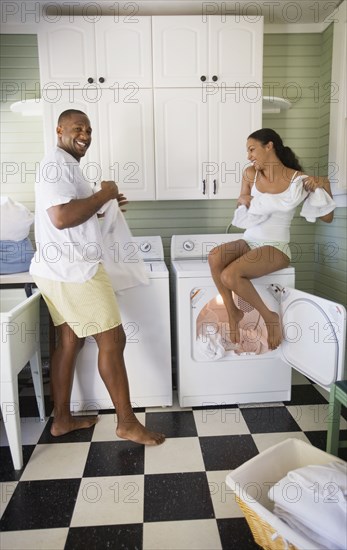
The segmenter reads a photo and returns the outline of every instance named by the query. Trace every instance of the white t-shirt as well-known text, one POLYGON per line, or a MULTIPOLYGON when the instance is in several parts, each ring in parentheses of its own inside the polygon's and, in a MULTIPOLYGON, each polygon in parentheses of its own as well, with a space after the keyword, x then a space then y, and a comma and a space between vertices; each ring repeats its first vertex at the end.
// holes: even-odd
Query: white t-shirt
POLYGON ((36 199, 35 222, 35 237, 37 250, 30 266, 30 273, 42 277, 65 282, 83 282, 93 277, 98 269, 98 264, 103 261, 103 248, 101 232, 98 219, 96 214, 78 226, 64 229, 57 229, 53 224, 47 212, 50 207, 67 203, 74 199, 82 199, 91 196, 93 192, 90 185, 84 178, 78 162, 74 157, 59 147, 54 147, 41 162, 37 176, 35 189, 36 199))

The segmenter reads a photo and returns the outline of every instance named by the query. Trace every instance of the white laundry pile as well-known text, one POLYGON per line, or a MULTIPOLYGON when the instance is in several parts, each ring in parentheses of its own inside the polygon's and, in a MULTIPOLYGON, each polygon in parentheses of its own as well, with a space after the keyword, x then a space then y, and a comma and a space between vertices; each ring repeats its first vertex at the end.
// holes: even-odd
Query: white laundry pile
POLYGON ((28 271, 34 251, 29 235, 30 228, 34 220, 34 215, 22 204, 13 200, 7 196, 1 195, 0 202, 0 274, 10 274, 28 271))
POLYGON ((318 549, 345 550, 347 546, 347 463, 340 461, 336 461, 323 465, 310 465, 291 471, 269 490, 268 496, 274 503, 274 514, 284 521, 294 530, 311 539, 314 547, 318 549))
POLYGON ((99 213, 104 215, 101 224, 101 231, 103 239, 104 249, 104 266, 110 277, 113 288, 118 293, 129 288, 137 286, 141 284, 148 285, 149 281, 143 260, 139 252, 137 243, 134 242, 132 235, 123 214, 120 209, 116 200, 112 200, 107 203, 99 213))
POLYGON ((276 194, 266 193, 260 193, 255 195, 252 199, 249 208, 244 205, 240 205, 236 210, 232 222, 233 225, 240 228, 248 229, 265 221, 275 212, 279 213, 281 212, 286 213, 291 211, 303 202, 303 204, 300 215, 304 217, 310 222, 315 222, 316 219, 329 213, 336 207, 335 203, 324 189, 318 188, 313 192, 309 193, 303 187, 302 180, 308 176, 300 176, 293 182, 288 190, 283 193, 276 194))
POLYGON ((197 320, 197 346, 202 356, 209 360, 218 360, 225 356, 226 353, 231 351, 238 355, 247 354, 257 355, 268 352, 267 335, 267 330, 263 319, 255 309, 245 312, 243 319, 239 322, 240 334, 240 343, 236 344, 231 341, 229 324, 226 310, 224 306, 214 308, 210 302, 201 311, 197 320))

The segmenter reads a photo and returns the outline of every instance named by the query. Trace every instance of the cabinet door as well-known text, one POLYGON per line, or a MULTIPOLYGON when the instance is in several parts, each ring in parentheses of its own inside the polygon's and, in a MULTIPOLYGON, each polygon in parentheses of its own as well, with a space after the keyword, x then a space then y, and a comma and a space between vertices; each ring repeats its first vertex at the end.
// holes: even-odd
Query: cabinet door
POLYGON ((153 81, 155 87, 201 87, 201 77, 207 77, 207 36, 208 26, 201 16, 153 16, 152 21, 153 45, 153 81))
POLYGON ((85 156, 80 162, 84 176, 90 183, 99 182, 102 178, 99 150, 100 144, 100 140, 98 128, 97 101, 91 101, 83 90, 63 90, 57 95, 52 91, 46 92, 43 104, 44 137, 45 149, 46 151, 58 143, 56 134, 57 122, 60 114, 67 109, 75 109, 80 110, 86 113, 90 119, 92 130, 92 142, 85 156))
POLYGON ((208 99, 210 136, 209 151, 209 163, 206 167, 205 177, 207 178, 211 197, 218 199, 228 199, 237 198, 240 193, 243 169, 249 164, 247 159, 246 142, 248 135, 262 126, 262 96, 257 97, 258 89, 254 89, 253 101, 251 101, 250 90, 246 89, 238 89, 239 94, 227 96, 213 95, 208 99))
POLYGON ((208 160, 208 146, 207 105, 202 100, 201 90, 197 89, 158 89, 154 91, 155 97, 155 119, 157 199, 201 199, 207 197, 207 188, 203 181, 203 166, 208 160))
POLYGON ((82 88, 88 84, 88 78, 96 80, 96 64, 95 53, 94 24, 80 17, 69 18, 64 16, 57 23, 42 22, 38 27, 38 42, 41 88, 46 89, 61 89, 82 88))
POLYGON ((113 90, 103 90, 103 100, 98 103, 99 117, 101 162, 104 178, 114 180, 119 183, 120 190, 131 200, 155 200, 154 144, 153 123, 153 92, 149 89, 138 89, 134 86, 127 89, 121 89, 118 94, 113 90))
POLYGON ((111 88, 122 87, 132 82, 139 87, 152 87, 151 23, 151 17, 127 17, 116 19, 112 17, 102 17, 95 24, 95 29, 97 60, 97 81, 101 83, 103 87, 111 88))
POLYGON ((239 17, 227 16, 223 18, 218 16, 211 16, 208 18, 209 26, 209 80, 212 78, 218 86, 226 85, 227 86, 258 86, 262 89, 263 40, 263 18, 257 18, 254 22, 243 19, 239 17))

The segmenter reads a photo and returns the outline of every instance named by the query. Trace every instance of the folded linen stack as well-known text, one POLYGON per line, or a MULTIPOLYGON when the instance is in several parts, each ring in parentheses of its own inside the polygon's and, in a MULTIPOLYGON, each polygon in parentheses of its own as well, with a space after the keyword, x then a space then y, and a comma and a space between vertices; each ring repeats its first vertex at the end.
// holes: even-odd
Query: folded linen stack
POLYGON ((269 490, 268 496, 274 503, 274 514, 284 521, 294 530, 311 539, 314 547, 318 549, 343 550, 347 548, 347 464, 341 461, 336 461, 321 465, 310 465, 291 471, 269 490))

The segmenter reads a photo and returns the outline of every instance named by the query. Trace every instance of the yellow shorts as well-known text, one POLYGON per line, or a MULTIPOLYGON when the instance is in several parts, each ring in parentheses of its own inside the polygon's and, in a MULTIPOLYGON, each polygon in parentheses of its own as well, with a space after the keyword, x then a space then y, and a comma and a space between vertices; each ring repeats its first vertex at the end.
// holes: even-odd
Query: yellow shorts
POLYGON ((34 281, 43 296, 55 326, 67 323, 76 335, 80 338, 107 331, 121 324, 121 318, 116 298, 109 277, 101 263, 95 276, 83 283, 64 282, 33 276, 34 281))

